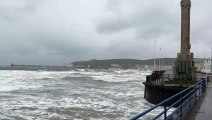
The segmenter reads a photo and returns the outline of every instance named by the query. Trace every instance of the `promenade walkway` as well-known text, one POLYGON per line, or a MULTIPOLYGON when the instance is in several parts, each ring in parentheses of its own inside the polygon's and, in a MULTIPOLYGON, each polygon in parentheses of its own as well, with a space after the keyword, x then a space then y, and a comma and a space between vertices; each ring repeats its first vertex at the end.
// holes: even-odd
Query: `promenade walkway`
POLYGON ((201 102, 197 104, 199 105, 196 105, 194 109, 190 112, 188 116, 185 120, 212 120, 212 80, 208 85, 208 87, 206 91, 207 91, 205 95, 204 94, 204 98, 200 101, 201 102))

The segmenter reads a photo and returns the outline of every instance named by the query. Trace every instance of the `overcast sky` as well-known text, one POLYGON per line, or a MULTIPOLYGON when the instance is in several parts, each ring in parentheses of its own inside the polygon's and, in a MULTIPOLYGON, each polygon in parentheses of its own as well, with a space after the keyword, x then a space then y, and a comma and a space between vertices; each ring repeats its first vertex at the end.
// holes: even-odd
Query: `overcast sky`
MULTIPOLYGON (((180 0, 0 0, 0 65, 7 65, 12 63, 19 64, 33 64, 62 65, 67 64, 73 61, 95 59, 129 58, 138 59, 148 59, 153 57, 154 49, 154 41, 157 40, 157 57, 175 57, 180 50, 180 0), (160 47, 163 50, 159 51, 160 47)), ((206 51, 206 56, 210 56, 209 52, 212 45, 212 9, 212 0, 192 0, 191 19, 191 37, 192 51, 195 55, 195 57, 203 57, 206 51)))

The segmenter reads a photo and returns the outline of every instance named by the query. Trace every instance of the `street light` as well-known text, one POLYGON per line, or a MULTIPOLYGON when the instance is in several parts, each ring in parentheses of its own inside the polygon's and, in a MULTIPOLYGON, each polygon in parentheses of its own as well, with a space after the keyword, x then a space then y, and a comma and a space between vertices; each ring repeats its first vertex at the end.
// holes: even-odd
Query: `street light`
POLYGON ((210 70, 212 73, 212 47, 211 49, 211 60, 210 58, 211 62, 211 70, 210 70))
POLYGON ((156 59, 155 61, 156 57, 155 59, 156 55, 156 41, 155 39, 154 50, 154 72, 156 69, 156 59))
POLYGON ((161 55, 161 49, 160 47, 159 54, 160 52, 160 57, 158 58, 159 60, 159 70, 161 70, 161 58, 162 60, 161 55))

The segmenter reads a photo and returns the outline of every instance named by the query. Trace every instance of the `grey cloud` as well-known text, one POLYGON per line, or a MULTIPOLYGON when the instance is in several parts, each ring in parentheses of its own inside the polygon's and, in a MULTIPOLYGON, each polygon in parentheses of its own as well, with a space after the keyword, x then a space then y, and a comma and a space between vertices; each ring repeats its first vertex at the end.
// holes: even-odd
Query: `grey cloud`
MULTIPOLYGON (((109 7, 107 8, 115 14, 109 15, 101 20, 100 21, 99 26, 97 26, 97 30, 102 31, 104 31, 104 27, 106 30, 105 29, 106 33, 108 30, 114 31, 118 30, 117 31, 121 30, 125 28, 133 27, 137 28, 140 27, 144 27, 154 25, 160 25, 167 26, 168 24, 171 25, 176 25, 177 20, 175 18, 179 17, 179 15, 175 15, 172 13, 177 13, 177 11, 175 12, 169 11, 165 4, 164 6, 161 5, 157 6, 157 4, 149 4, 153 2, 152 1, 148 2, 150 3, 146 5, 141 2, 136 1, 138 0, 132 1, 130 3, 134 5, 133 11, 132 9, 130 13, 124 13, 129 9, 127 9, 124 11, 121 10, 124 9, 119 7, 123 4, 120 3, 127 2, 128 4, 129 0, 124 0, 118 4, 117 1, 109 1, 109 6, 113 6, 114 7, 109 7)), ((162 1, 164 0, 160 0, 158 1, 162 1)), ((144 3, 146 2, 145 0, 144 3)), ((121 6, 124 7, 126 6, 121 6)))
MULTIPOLYGON (((43 64, 60 65, 64 63, 79 60, 98 59, 121 58, 130 58, 145 59, 153 57, 153 52, 154 40, 157 40, 157 49, 162 48, 161 54, 158 53, 158 57, 175 57, 180 47, 180 5, 179 0, 174 0, 170 1, 166 0, 104 0, 90 0, 88 1, 82 0, 3 0, 0 3, 0 58, 0 65, 13 63, 22 64, 43 64)), ((204 0, 204 2, 192 0, 191 33, 192 50, 198 54, 200 54, 204 51, 210 50, 211 40, 210 41, 212 27, 210 23, 212 19, 210 10, 211 0, 204 0), (199 44, 201 48, 197 48, 199 44)))
POLYGON ((42 2, 42 0, 18 0, 20 1, 14 0, 3 0, 1 1, 0 2, 0 18, 4 19, 5 20, 18 20, 24 17, 27 17, 25 16, 35 12, 39 3, 40 5, 42 2))
POLYGON ((131 26, 129 21, 128 21, 125 19, 123 19, 118 17, 116 18, 112 18, 114 19, 110 18, 109 20, 102 20, 99 24, 97 30, 98 32, 103 33, 114 33, 118 31, 122 31, 121 30, 129 28, 131 26))

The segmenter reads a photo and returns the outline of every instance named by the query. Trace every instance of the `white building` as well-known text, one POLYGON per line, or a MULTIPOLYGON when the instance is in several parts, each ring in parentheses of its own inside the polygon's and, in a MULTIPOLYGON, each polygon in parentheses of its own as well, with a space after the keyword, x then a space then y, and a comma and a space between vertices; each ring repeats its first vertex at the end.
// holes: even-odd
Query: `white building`
POLYGON ((201 62, 202 66, 202 71, 204 72, 208 72, 206 73, 211 72, 212 72, 211 70, 212 68, 212 61, 209 57, 209 59, 206 59, 201 62))

